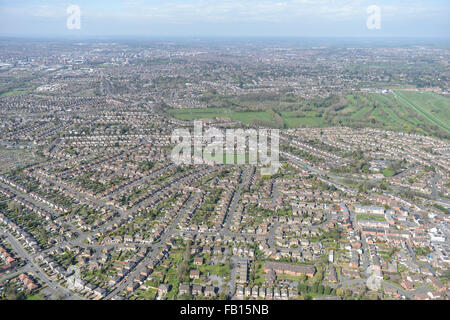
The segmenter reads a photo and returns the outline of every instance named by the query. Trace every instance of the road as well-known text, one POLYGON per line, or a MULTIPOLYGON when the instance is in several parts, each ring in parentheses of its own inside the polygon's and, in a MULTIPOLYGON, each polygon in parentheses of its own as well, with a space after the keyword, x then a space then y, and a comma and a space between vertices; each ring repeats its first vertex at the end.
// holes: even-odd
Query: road
MULTIPOLYGON (((236 289, 236 276, 240 258, 239 257, 231 256, 230 280, 228 283, 229 287, 229 290, 228 297, 232 297, 235 295, 236 289)), ((230 255, 232 254, 230 251, 230 255)))
POLYGON ((16 197, 26 201, 30 203, 36 207, 37 208, 45 211, 50 213, 54 218, 59 216, 61 212, 58 212, 41 202, 31 197, 26 194, 20 192, 8 185, 2 182, 0 182, 0 187, 9 191, 16 195, 16 197))
POLYGON ((160 253, 160 249, 164 244, 175 232, 178 224, 182 218, 194 201, 196 195, 191 196, 184 206, 178 213, 176 218, 171 224, 165 231, 161 237, 160 241, 156 244, 152 245, 152 250, 150 254, 142 260, 128 276, 125 282, 121 282, 118 287, 109 293, 106 297, 106 299, 110 299, 122 291, 126 286, 130 285, 135 278, 144 270, 145 270, 150 263, 154 262, 156 258, 160 253))
MULTIPOLYGON (((382 280, 381 283, 382 287, 386 287, 397 290, 397 292, 401 295, 402 295, 408 299, 413 299, 415 294, 419 293, 424 292, 424 287, 421 287, 415 290, 411 291, 407 291, 387 281, 382 280)), ((367 281, 366 279, 353 279, 349 280, 345 280, 339 283, 330 285, 334 288, 350 287, 356 285, 365 286, 367 281)))
POLYGON ((0 229, 10 242, 13 249, 21 258, 25 259, 30 266, 32 272, 46 284, 50 288, 57 292, 63 293, 65 298, 68 300, 83 300, 85 299, 71 292, 67 289, 63 287, 55 281, 49 278, 49 276, 40 267, 36 262, 35 264, 34 258, 31 254, 27 252, 23 246, 15 238, 15 237, 4 228, 0 226, 0 229))
POLYGON ((439 199, 438 189, 437 186, 437 182, 441 180, 441 175, 438 173, 436 173, 431 181, 432 193, 432 199, 437 200, 439 199))
POLYGON ((227 214, 224 219, 226 219, 226 220, 223 226, 225 230, 230 230, 231 223, 233 219, 234 214, 237 207, 241 198, 241 195, 243 187, 249 177, 250 172, 250 168, 246 167, 241 175, 241 181, 238 187, 238 190, 234 193, 233 198, 229 207, 227 211, 227 214))
MULTIPOLYGON (((362 236, 361 239, 362 247, 363 251, 362 256, 362 267, 364 270, 368 270, 370 263, 369 251, 367 243, 365 239, 365 236, 362 236)), ((356 218, 355 213, 351 210, 349 210, 349 215, 351 222, 354 227, 356 226, 356 218)))

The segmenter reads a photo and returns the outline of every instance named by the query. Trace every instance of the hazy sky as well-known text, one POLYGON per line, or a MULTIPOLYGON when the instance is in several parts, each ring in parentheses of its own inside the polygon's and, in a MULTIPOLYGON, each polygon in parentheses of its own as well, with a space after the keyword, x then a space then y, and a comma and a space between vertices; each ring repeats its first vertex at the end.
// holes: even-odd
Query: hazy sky
POLYGON ((450 29, 450 0, 269 0, 108 0, 0 0, 0 35, 41 36, 61 35, 66 36, 98 36, 121 35, 158 36, 322 36, 328 37, 341 36, 429 36, 448 37, 450 29), (69 15, 66 11, 69 5, 78 5, 81 10, 81 30, 68 30, 65 24, 69 15), (369 30, 366 25, 368 17, 366 10, 369 5, 378 5, 381 9, 381 30, 369 30))

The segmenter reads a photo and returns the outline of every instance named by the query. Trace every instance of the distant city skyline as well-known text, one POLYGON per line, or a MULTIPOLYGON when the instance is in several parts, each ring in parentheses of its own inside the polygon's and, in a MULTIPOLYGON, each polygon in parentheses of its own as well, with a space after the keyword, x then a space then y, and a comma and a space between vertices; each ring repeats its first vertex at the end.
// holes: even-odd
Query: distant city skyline
POLYGON ((84 0, 61 1, 49 0, 44 1, 2 0, 0 4, 0 36, 31 36, 35 37, 62 36, 197 36, 318 37, 448 37, 450 28, 450 3, 444 0, 413 1, 399 0, 394 1, 380 0, 251 0, 244 1, 232 0, 178 0, 156 1, 134 0, 112 1, 100 0, 95 2, 84 0), (77 30, 69 30, 66 25, 68 15, 67 8, 71 5, 78 5, 81 10, 81 28, 77 30), (381 29, 369 30, 366 23, 369 16, 366 9, 373 4, 381 9, 381 29))

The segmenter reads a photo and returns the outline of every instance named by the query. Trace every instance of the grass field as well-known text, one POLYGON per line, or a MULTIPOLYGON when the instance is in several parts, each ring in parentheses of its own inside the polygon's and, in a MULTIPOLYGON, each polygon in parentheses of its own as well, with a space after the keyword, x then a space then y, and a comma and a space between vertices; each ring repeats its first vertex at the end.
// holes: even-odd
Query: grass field
MULTIPOLYGON (((283 128, 336 126, 365 127, 381 128, 387 130, 409 132, 450 138, 450 99, 435 93, 420 91, 394 90, 393 94, 363 93, 355 93, 339 97, 339 102, 333 101, 327 105, 323 103, 318 105, 313 102, 313 107, 305 110, 290 109, 286 110, 281 109, 277 111, 281 117, 283 128)), ((280 118, 271 111, 242 111, 225 107, 213 107, 197 109, 175 109, 169 110, 170 114, 179 120, 212 119, 219 117, 225 117, 248 124, 269 123, 274 122, 274 117, 280 118)), ((252 103, 250 107, 255 108, 255 102, 252 103)))
POLYGON ((382 216, 374 215, 357 215, 356 218, 357 221, 375 221, 384 222, 385 220, 386 219, 382 216))
POLYGON ((385 168, 382 170, 382 174, 386 177, 391 177, 393 176, 395 172, 390 168, 385 168))
POLYGON ((27 297, 26 300, 44 300, 43 297, 37 294, 36 295, 32 295, 27 297))
MULTIPOLYGON (((227 117, 235 121, 239 121, 246 124, 251 124, 256 120, 261 120, 272 121, 272 116, 267 112, 262 111, 248 112, 239 112, 224 108, 196 108, 192 109, 175 109, 168 111, 171 115, 180 120, 190 120, 188 121, 199 119, 214 119, 218 117, 227 117)), ((286 128, 309 127, 320 127, 325 125, 322 118, 318 117, 295 117, 292 112, 286 111, 288 112, 281 112, 282 118, 285 124, 286 128)))
POLYGON ((286 127, 287 128, 308 127, 321 127, 326 126, 322 117, 313 116, 303 117, 296 117, 294 112, 288 111, 286 112, 281 112, 281 115, 286 127))
POLYGON ((450 134, 450 100, 434 93, 428 92, 395 91, 394 94, 398 100, 421 114, 430 122, 436 125, 450 134))
POLYGON ((394 95, 370 94, 371 98, 379 104, 381 109, 386 112, 387 116, 380 118, 377 119, 386 122, 390 122, 394 126, 404 127, 413 126, 420 122, 420 119, 414 117, 409 108, 402 104, 398 104, 398 101, 394 95))
POLYGON ((24 90, 14 89, 16 90, 13 90, 0 94, 0 97, 4 97, 11 96, 19 95, 27 93, 29 91, 28 89, 24 90))

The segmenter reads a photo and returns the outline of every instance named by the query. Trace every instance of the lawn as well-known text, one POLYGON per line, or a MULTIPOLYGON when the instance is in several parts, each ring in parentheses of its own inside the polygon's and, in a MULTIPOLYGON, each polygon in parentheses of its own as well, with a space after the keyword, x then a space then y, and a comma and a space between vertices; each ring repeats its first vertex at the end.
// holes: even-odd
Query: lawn
POLYGON ((429 121, 438 126, 450 134, 450 99, 431 92, 419 92, 403 91, 397 90, 395 94, 398 100, 402 102, 424 116, 429 121))
POLYGON ((215 265, 203 265, 198 267, 199 271, 200 269, 201 274, 208 274, 206 273, 217 275, 224 277, 226 277, 230 272, 229 268, 227 265, 220 263, 219 263, 215 265))
POLYGON ((141 298, 145 300, 154 300, 156 296, 158 290, 151 288, 147 290, 144 290, 140 289, 136 291, 136 295, 141 298))
POLYGON ((29 296, 25 299, 28 300, 43 300, 43 296, 42 298, 39 294, 37 294, 29 296))
POLYGON ((28 89, 16 89, 0 94, 0 97, 5 97, 19 95, 24 94, 28 92, 28 89))
POLYGON ((277 274, 277 279, 280 280, 287 280, 297 282, 301 282, 302 277, 301 276, 297 276, 285 274, 279 274, 278 276, 277 274))
POLYGON ((321 127, 325 125, 324 121, 322 117, 313 116, 303 117, 297 117, 295 116, 295 112, 285 111, 287 112, 281 112, 282 117, 285 124, 287 128, 308 127, 321 127))
POLYGON ((392 177, 394 175, 394 171, 390 168, 384 168, 382 171, 383 175, 386 177, 392 177))
POLYGON ((359 221, 366 221, 370 220, 371 221, 378 221, 382 222, 386 220, 385 219, 383 216, 375 215, 357 215, 356 220, 359 221))

